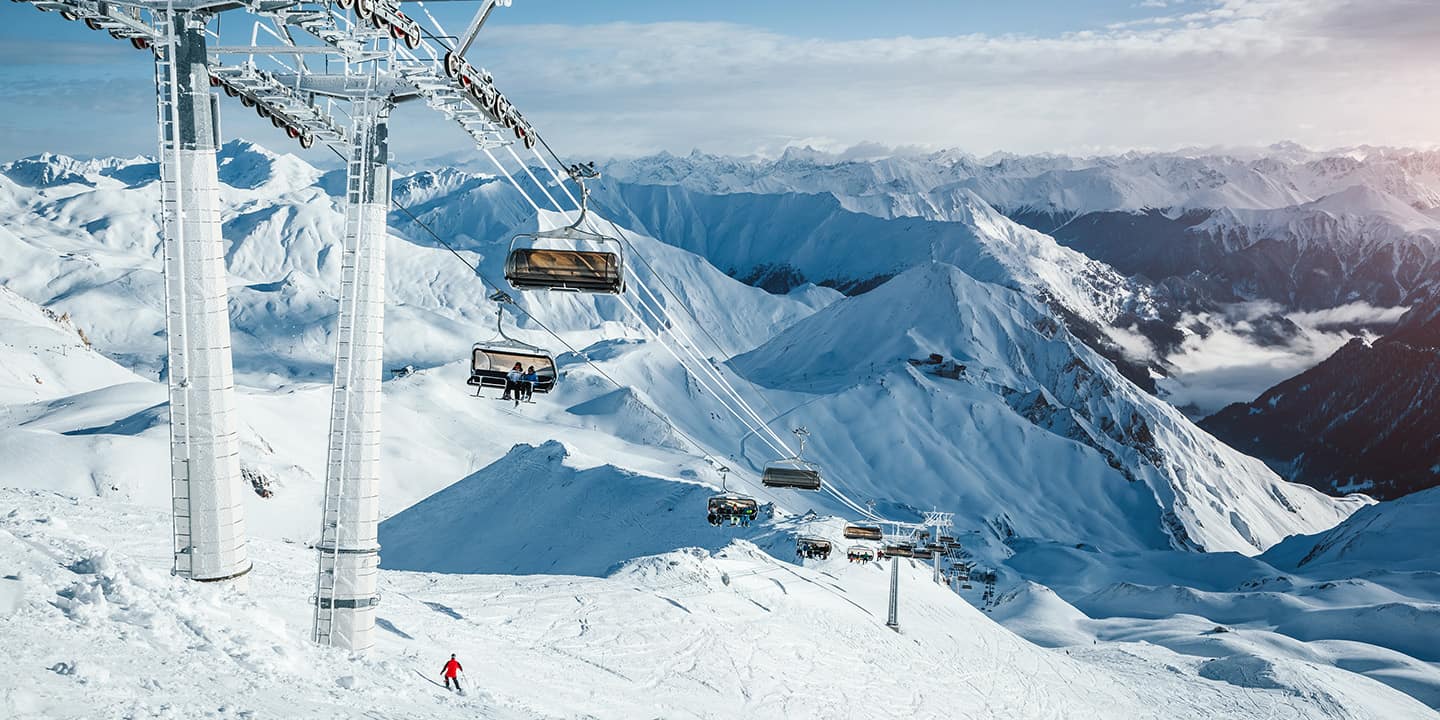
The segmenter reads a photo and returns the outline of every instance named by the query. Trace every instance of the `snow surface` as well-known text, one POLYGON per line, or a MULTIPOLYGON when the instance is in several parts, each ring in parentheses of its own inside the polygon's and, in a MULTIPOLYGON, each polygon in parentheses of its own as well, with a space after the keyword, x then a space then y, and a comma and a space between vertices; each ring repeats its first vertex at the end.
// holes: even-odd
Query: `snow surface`
POLYGON ((7 652, 0 659, 0 706, 14 718, 161 717, 414 718, 848 717, 1171 718, 1434 718, 1425 706, 1370 679, 1307 661, 1236 658, 1221 664, 1143 644, 1108 644, 1053 651, 1032 645, 928 579, 929 569, 904 563, 900 633, 883 625, 887 574, 877 565, 851 566, 841 559, 793 567, 740 540, 716 552, 683 549, 635 559, 603 577, 552 575, 464 575, 381 571, 380 642, 367 657, 355 658, 307 642, 313 553, 301 544, 256 540, 251 590, 242 595, 166 575, 168 515, 124 503, 0 489, 0 557, 20 595, 16 608, 0 616, 7 652), (440 665, 453 651, 465 667, 466 696, 453 695, 437 685, 440 665))

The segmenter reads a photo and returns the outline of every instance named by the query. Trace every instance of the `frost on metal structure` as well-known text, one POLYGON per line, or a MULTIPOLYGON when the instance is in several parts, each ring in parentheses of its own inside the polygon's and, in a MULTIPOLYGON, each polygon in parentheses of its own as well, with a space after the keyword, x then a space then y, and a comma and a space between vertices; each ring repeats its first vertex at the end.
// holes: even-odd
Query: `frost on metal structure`
POLYGON ((169 397, 170 401, 172 503, 174 519, 174 574, 200 581, 238 580, 249 571, 234 395, 227 289, 216 154, 216 118, 209 89, 204 18, 194 12, 156 12, 159 37, 154 46, 158 108, 169 397))
MULTIPOLYGON (((937 543, 943 529, 947 529, 953 527, 953 512, 926 511, 924 515, 923 525, 931 528, 930 542, 937 543)), ((940 569, 941 553, 936 552, 932 557, 933 573, 933 580, 938 584, 942 582, 942 575, 940 569)))
POLYGON ((318 569, 312 638, 319 643, 361 652, 373 645, 377 596, 381 415, 386 220, 391 188, 387 142, 389 103, 359 98, 352 103, 353 126, 351 151, 347 163, 347 200, 339 313, 336 334, 336 360, 330 423, 321 540, 317 543, 318 569))

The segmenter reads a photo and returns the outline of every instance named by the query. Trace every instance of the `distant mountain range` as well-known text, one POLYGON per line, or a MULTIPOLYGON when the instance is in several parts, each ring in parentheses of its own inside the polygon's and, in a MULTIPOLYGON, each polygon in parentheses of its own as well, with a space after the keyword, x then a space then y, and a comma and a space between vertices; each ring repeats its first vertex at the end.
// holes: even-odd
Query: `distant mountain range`
POLYGON ((1440 299, 1438 295, 1411 310, 1394 331, 1372 344, 1356 338, 1317 366, 1266 391, 1252 402, 1233 405, 1202 422, 1202 427, 1241 451, 1263 459, 1281 475, 1331 493, 1360 491, 1385 500, 1440 485, 1440 299))

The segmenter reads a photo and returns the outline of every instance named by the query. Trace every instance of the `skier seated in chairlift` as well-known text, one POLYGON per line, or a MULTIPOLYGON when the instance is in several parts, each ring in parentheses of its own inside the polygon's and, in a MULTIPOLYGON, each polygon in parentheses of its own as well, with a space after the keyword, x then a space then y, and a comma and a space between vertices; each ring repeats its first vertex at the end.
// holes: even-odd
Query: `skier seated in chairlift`
POLYGON ((512 392, 514 403, 518 406, 521 399, 521 385, 523 381, 524 374, 521 363, 517 362, 513 367, 506 375, 506 384, 501 400, 512 400, 512 392))
POLYGON ((539 382, 538 374, 534 366, 530 366, 526 371, 522 377, 523 400, 528 402, 531 401, 535 385, 539 382))
POLYGON ((720 517, 713 513, 709 513, 707 516, 707 520, 711 525, 716 527, 720 527, 722 523, 720 517))

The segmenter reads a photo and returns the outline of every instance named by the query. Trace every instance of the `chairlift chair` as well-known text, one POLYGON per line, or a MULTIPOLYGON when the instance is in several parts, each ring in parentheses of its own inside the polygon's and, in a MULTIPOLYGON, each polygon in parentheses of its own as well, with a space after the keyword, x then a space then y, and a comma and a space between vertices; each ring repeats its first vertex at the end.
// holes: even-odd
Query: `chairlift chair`
POLYGON ((502 303, 502 307, 497 312, 497 340, 477 343, 472 347, 471 372, 466 384, 477 387, 477 395, 481 387, 506 388, 506 374, 518 363, 524 368, 535 367, 538 380, 531 389, 535 393, 548 393, 554 388, 558 376, 557 367, 553 356, 543 349, 509 337, 503 332, 503 302, 509 302, 508 296, 499 293, 491 298, 502 303))
POLYGON ((707 510, 709 514, 722 518, 739 517, 749 517, 754 518, 758 512, 758 502, 753 498, 733 493, 723 493, 723 494, 710 497, 707 503, 707 510))
POLYGON ((800 449, 795 456, 783 459, 765 467, 761 480, 763 485, 769 487, 809 490, 821 490, 822 480, 817 466, 802 459, 803 451, 808 432, 802 427, 793 431, 800 439, 800 449))
POLYGON ((797 553, 804 556, 810 557, 817 555, 823 558, 827 558, 832 548, 830 541, 820 538, 803 536, 797 539, 797 553))
POLYGON ((883 535, 880 527, 866 525, 850 524, 845 527, 843 531, 844 538, 851 539, 873 540, 877 541, 883 539, 883 535))
POLYGON ((512 287, 521 290, 545 290, 584 293, 622 294, 625 290, 624 263, 624 248, 620 239, 582 228, 588 212, 588 192, 579 176, 572 174, 581 187, 581 212, 576 222, 561 229, 518 234, 512 238, 503 274, 512 287), (582 244, 597 246, 603 249, 577 249, 582 244), (541 245, 559 245, 552 247, 538 247, 541 245))
POLYGON ((883 551, 884 555, 894 557, 914 557, 914 547, 903 544, 891 544, 884 546, 883 551))
POLYGON ((934 555, 932 551, 926 547, 915 547, 912 552, 912 557, 919 559, 932 559, 934 555))
POLYGON ((876 555, 875 550, 867 546, 861 545, 852 545, 847 550, 847 558, 852 561, 870 562, 876 560, 876 555))

